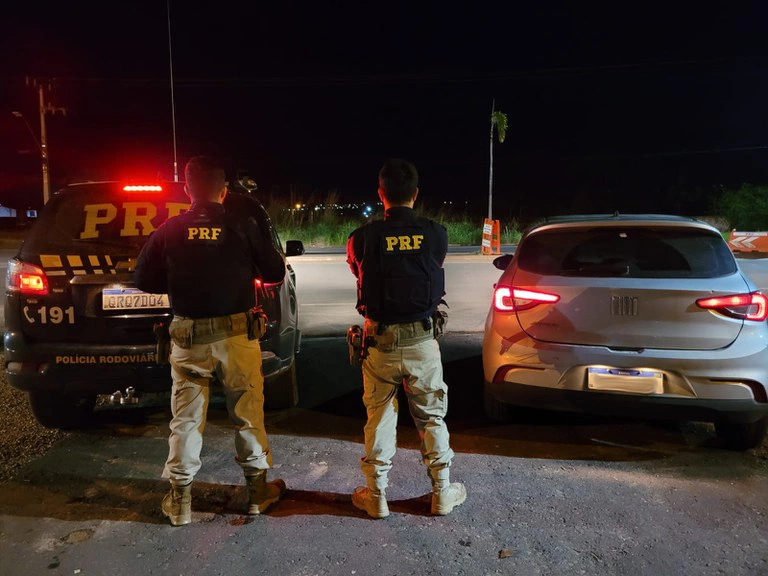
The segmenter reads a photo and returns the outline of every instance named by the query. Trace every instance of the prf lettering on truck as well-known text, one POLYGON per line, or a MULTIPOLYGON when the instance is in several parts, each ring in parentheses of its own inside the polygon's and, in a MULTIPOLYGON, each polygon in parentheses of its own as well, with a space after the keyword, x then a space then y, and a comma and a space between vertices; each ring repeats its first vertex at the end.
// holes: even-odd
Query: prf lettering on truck
POLYGON ((386 252, 411 252, 420 250, 424 237, 423 235, 419 234, 415 235, 384 236, 384 239, 386 244, 385 249, 386 252))
POLYGON ((91 239, 98 238, 100 233, 99 228, 113 221, 118 217, 119 211, 124 214, 123 226, 120 232, 120 237, 143 236, 149 236, 163 222, 169 218, 176 216, 189 209, 190 204, 181 202, 167 202, 161 207, 151 202, 124 202, 118 206, 112 203, 106 203, 88 204, 83 207, 86 215, 83 230, 80 234, 79 239, 91 239))

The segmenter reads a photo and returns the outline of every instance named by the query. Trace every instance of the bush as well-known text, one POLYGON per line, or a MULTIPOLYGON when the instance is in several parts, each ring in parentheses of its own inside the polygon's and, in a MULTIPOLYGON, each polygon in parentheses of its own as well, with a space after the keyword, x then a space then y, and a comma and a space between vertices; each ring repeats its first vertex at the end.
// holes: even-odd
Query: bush
MULTIPOLYGON (((316 211, 311 205, 299 210, 285 202, 274 202, 267 208, 277 228, 282 240, 300 240, 308 247, 345 246, 350 233, 369 220, 357 214, 340 215, 338 211, 327 207, 333 206, 337 201, 336 195, 330 195, 316 211)), ((483 221, 460 214, 452 214, 444 209, 432 214, 419 205, 416 210, 417 214, 435 220, 447 228, 449 244, 476 246, 481 245, 483 221)), ((513 244, 518 242, 521 235, 518 222, 512 219, 508 225, 502 225, 501 236, 501 244, 513 244)), ((380 213, 374 217, 382 217, 380 213)))
POLYGON ((714 212, 723 216, 727 221, 730 229, 749 231, 763 231, 768 230, 768 187, 749 184, 744 184, 737 190, 730 189, 724 190, 720 197, 715 201, 714 212))

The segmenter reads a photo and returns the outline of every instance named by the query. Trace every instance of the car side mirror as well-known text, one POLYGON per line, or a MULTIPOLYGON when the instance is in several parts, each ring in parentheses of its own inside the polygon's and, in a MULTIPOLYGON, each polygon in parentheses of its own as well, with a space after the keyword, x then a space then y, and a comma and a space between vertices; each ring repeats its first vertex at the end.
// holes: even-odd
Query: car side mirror
POLYGON ((287 240, 286 243, 286 251, 285 249, 286 256, 297 256, 301 255, 305 253, 305 249, 302 241, 298 240, 287 240))
POLYGON ((238 181, 241 186, 249 192, 252 193, 258 189, 258 185, 256 181, 252 177, 245 175, 238 177, 238 181))
POLYGON ((503 271, 508 267, 512 260, 514 256, 513 254, 505 254, 498 257, 493 260, 493 265, 498 269, 503 271))

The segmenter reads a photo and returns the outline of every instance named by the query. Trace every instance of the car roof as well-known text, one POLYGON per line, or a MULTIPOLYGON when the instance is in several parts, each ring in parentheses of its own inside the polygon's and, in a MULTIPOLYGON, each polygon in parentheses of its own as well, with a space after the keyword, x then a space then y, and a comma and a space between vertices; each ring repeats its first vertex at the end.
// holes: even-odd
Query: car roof
POLYGON ((701 220, 692 217, 664 214, 623 214, 616 212, 612 214, 586 214, 560 215, 547 217, 535 223, 529 228, 528 232, 548 227, 556 228, 582 225, 599 226, 610 226, 618 224, 643 225, 663 225, 686 226, 705 229, 716 232, 720 232, 715 227, 701 220))
MULTIPOLYGON (((177 188, 186 185, 184 180, 177 181, 162 179, 162 180, 147 178, 145 179, 115 180, 87 180, 75 182, 71 182, 54 191, 54 195, 74 194, 90 188, 109 186, 136 185, 160 185, 164 187, 173 187, 177 188)), ((228 184, 228 193, 235 194, 249 197, 261 204, 261 200, 255 195, 247 190, 238 182, 228 184)))

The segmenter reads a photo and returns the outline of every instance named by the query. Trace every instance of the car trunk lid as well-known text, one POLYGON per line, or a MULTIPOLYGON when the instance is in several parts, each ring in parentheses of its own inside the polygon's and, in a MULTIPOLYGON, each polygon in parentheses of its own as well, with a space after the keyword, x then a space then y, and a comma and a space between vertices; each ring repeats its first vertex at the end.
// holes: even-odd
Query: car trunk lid
POLYGON ((709 350, 725 347, 734 341, 742 328, 743 320, 726 317, 695 305, 698 299, 745 292, 749 287, 739 273, 718 280, 715 289, 711 280, 703 279, 682 281, 673 279, 656 280, 650 288, 647 281, 623 278, 589 279, 571 279, 566 285, 557 277, 528 277, 523 273, 518 273, 513 284, 517 287, 530 287, 535 290, 558 295, 559 301, 516 312, 518 321, 525 332, 533 338, 548 342, 577 345, 603 345, 618 349, 642 349, 647 348, 709 350))

